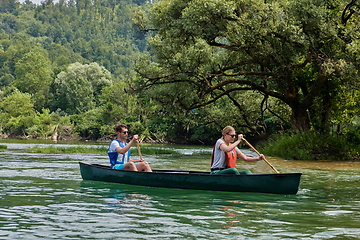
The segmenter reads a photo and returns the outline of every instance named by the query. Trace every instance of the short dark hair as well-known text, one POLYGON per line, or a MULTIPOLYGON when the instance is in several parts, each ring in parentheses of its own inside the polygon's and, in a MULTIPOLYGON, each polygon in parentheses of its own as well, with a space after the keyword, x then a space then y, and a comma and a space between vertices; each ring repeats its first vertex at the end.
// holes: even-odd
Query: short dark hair
POLYGON ((115 131, 117 132, 121 132, 124 128, 128 129, 127 125, 123 124, 117 124, 115 127, 115 131))

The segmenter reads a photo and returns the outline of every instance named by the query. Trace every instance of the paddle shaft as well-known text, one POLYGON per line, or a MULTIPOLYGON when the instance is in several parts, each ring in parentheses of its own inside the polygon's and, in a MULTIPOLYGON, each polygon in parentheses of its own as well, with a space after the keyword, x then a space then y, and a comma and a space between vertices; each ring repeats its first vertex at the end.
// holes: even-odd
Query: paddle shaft
MULTIPOLYGON (((248 141, 244 138, 241 139, 244 140, 247 145, 260 156, 260 154, 248 141)), ((263 160, 277 173, 279 173, 279 171, 274 168, 266 159, 265 156, 263 160)))
POLYGON ((137 140, 137 142, 138 153, 141 161, 142 157, 142 156, 139 143, 137 140))

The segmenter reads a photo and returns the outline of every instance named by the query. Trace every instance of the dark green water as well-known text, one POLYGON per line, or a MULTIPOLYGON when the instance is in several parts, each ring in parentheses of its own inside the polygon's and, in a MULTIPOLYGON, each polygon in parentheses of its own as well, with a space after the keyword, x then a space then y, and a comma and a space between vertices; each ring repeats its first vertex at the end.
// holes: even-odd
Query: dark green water
MULTIPOLYGON (((96 163, 108 163, 107 155, 53 154, 38 154, 24 153, 18 150, 30 145, 22 143, 6 143, 9 147, 9 151, 0 153, 0 239, 360 239, 360 163, 304 162, 296 162, 273 158, 267 158, 275 167, 283 172, 304 172, 298 195, 283 195, 252 193, 236 193, 154 188, 87 181, 82 181, 79 171, 78 161, 86 161, 96 163)), ((144 156, 151 164, 152 168, 203 170, 208 170, 210 154, 195 154, 210 148, 170 146, 179 150, 183 154, 160 156, 144 156)), ((254 172, 272 172, 265 163, 238 163, 239 169, 250 169, 254 172)))

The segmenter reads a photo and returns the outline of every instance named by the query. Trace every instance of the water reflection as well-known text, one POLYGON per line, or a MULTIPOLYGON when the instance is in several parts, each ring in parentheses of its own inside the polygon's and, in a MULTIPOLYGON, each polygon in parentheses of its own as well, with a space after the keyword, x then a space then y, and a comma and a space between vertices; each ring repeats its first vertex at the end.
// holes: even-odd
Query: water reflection
POLYGON ((299 197, 292 195, 288 196, 269 194, 217 192, 207 191, 152 188, 137 186, 120 185, 116 184, 98 183, 84 181, 81 185, 87 192, 91 191, 96 193, 96 189, 102 189, 99 193, 107 198, 104 208, 106 211, 118 214, 124 219, 135 218, 143 220, 147 222, 154 218, 158 220, 166 218, 167 220, 161 224, 163 228, 168 224, 189 224, 201 228, 207 228, 224 229, 236 227, 241 225, 245 226, 252 225, 254 221, 265 218, 264 209, 278 209, 279 205, 283 205, 283 209, 287 211, 296 211, 298 208, 296 201, 299 197), (104 192, 104 187, 108 190, 104 192))
MULTIPOLYGON (((324 236, 329 237, 344 236, 353 237, 360 233, 359 225, 359 199, 355 194, 354 198, 355 202, 346 202, 349 198, 348 194, 343 196, 345 200, 329 198, 330 193, 339 194, 339 189, 332 184, 336 182, 343 187, 342 182, 338 179, 322 189, 317 187, 303 190, 297 195, 283 195, 244 193, 222 193, 207 191, 201 191, 147 188, 143 187, 122 185, 116 186, 112 185, 108 193, 110 198, 116 199, 115 203, 106 206, 119 214, 135 214, 139 220, 155 223, 150 219, 154 218, 160 221, 161 228, 165 228, 175 224, 187 224, 202 229, 206 232, 210 229, 223 229, 225 235, 236 232, 238 237, 243 236, 260 238, 266 236, 265 231, 274 231, 276 237, 288 237, 299 238, 324 236), (342 227, 338 226, 340 222, 344 223, 342 227), (117 189, 113 193, 112 187, 117 189), (344 231, 349 227, 351 231, 344 231), (129 211, 123 209, 133 209, 129 211), (323 231, 320 229, 328 229, 323 231)), ((319 186, 327 182, 326 175, 316 174, 310 180, 319 182, 319 186)))

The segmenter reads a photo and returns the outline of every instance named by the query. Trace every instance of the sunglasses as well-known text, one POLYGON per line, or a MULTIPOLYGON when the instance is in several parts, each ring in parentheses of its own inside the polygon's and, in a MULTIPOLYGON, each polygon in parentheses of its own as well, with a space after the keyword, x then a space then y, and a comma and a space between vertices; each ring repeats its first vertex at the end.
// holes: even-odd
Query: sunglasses
POLYGON ((124 134, 128 134, 130 132, 126 131, 121 132, 124 134))
POLYGON ((227 135, 232 136, 230 137, 235 138, 236 136, 236 134, 232 135, 227 133, 227 135))

